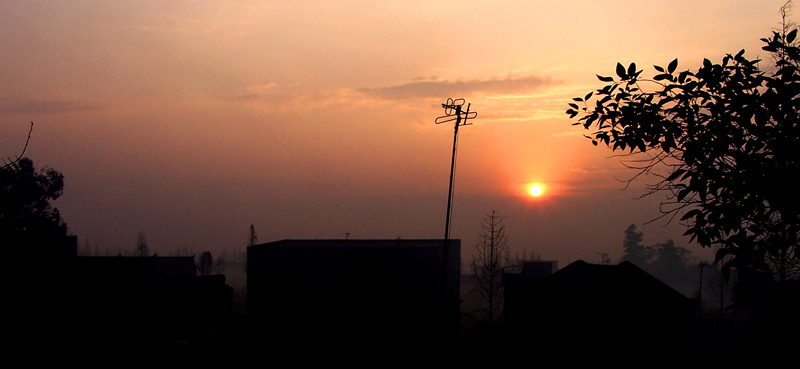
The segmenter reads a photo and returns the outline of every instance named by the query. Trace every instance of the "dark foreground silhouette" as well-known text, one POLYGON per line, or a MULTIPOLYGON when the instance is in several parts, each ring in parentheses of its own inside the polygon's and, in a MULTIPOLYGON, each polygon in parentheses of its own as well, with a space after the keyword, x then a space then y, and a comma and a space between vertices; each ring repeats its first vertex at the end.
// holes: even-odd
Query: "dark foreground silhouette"
MULTIPOLYGON (((11 352, 78 358, 177 358, 195 361, 202 358, 241 358, 290 357, 297 363, 367 361, 381 357, 381 363, 433 360, 471 364, 485 360, 508 360, 532 355, 553 358, 583 357, 618 352, 622 355, 668 354, 674 361, 698 357, 714 358, 770 353, 770 359, 789 354, 798 343, 798 283, 743 282, 735 308, 743 312, 742 328, 723 341, 698 339, 694 300, 684 297, 629 262, 614 266, 594 265, 579 261, 549 275, 537 274, 535 264, 521 266, 520 272, 503 275, 506 292, 504 328, 500 335, 484 336, 440 324, 436 303, 422 308, 419 322, 402 315, 414 310, 413 300, 399 300, 391 292, 380 290, 391 282, 394 289, 402 289, 409 276, 388 280, 372 262, 343 267, 292 282, 296 285, 314 282, 318 287, 261 293, 291 293, 289 300, 264 300, 260 303, 284 304, 279 308, 268 308, 258 313, 233 311, 233 292, 223 275, 196 276, 193 258, 77 257, 69 258, 45 258, 15 266, 7 291, 13 309, 8 318, 15 323, 9 332, 11 352)), ((358 253, 348 250, 341 262, 358 253)), ((259 263, 253 263, 247 269, 252 273, 259 263)), ((327 245, 327 254, 338 247, 327 245)), ((329 254, 321 260, 335 261, 329 254)))

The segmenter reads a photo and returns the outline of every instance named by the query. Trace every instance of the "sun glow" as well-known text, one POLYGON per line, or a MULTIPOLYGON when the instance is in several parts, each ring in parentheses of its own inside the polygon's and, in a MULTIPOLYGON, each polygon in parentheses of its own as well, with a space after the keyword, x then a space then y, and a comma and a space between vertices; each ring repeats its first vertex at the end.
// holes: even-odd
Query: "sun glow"
POLYGON ((543 189, 541 185, 535 184, 530 187, 530 192, 532 196, 537 197, 543 194, 543 189))

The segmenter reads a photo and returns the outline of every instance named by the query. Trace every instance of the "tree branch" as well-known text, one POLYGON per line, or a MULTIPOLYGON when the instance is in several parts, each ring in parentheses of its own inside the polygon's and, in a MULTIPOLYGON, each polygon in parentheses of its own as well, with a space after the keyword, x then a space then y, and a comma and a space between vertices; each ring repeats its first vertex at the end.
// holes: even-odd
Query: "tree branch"
POLYGON ((8 157, 7 160, 2 158, 3 165, 0 169, 5 169, 17 162, 23 157, 27 149, 31 136, 33 128, 33 122, 31 122, 30 127, 26 141, 24 146, 21 152, 14 158, 8 157))

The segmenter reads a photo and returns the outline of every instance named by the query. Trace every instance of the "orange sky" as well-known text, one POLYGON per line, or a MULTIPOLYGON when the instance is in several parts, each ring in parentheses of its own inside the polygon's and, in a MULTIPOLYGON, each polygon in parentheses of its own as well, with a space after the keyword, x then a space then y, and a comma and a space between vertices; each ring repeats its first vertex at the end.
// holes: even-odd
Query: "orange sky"
MULTIPOLYGON (((12 156, 23 143, 30 120, 36 124, 27 154, 37 166, 53 167, 66 175, 65 195, 55 203, 81 244, 131 248, 140 229, 146 232, 152 248, 162 253, 184 244, 197 251, 244 248, 250 223, 255 225, 262 243, 285 238, 341 238, 347 231, 354 238, 438 238, 443 237, 453 126, 433 124, 446 98, 465 98, 479 114, 473 125, 460 129, 452 231, 450 237, 463 239, 464 254, 470 253, 482 216, 494 210, 505 216, 512 253, 540 254, 545 259, 600 261, 599 253, 609 253, 612 261, 621 257, 623 231, 632 223, 640 225, 649 244, 671 238, 686 246, 681 226, 641 225, 657 215, 658 199, 631 200, 641 194, 641 183, 625 192, 615 179, 629 175, 604 149, 594 148, 563 112, 572 98, 601 86, 594 74, 612 75, 617 61, 646 68, 680 58, 679 69, 694 68, 706 57, 716 61, 743 48, 752 59, 762 54, 760 40, 778 26, 781 1, 573 1, 524 1, 336 1, 3 1, 0 6, 0 156, 12 156), (544 185, 546 195, 533 200, 525 191, 533 181, 544 185)), ((693 244, 693 253, 705 255, 693 244)))

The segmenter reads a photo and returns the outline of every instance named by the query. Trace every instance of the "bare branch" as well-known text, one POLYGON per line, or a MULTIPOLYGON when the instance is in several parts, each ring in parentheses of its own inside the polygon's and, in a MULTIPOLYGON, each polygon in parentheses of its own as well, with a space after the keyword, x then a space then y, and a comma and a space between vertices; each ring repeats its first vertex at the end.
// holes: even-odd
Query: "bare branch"
POLYGON ((0 169, 4 169, 19 161, 24 155, 27 149, 31 136, 33 128, 33 122, 31 122, 30 127, 25 144, 21 152, 14 158, 8 157, 7 160, 2 158, 3 165, 0 169))
POLYGON ((502 302, 503 296, 502 275, 503 269, 508 262, 507 255, 507 236, 505 232, 504 217, 500 216, 493 210, 492 213, 482 219, 480 234, 476 242, 476 251, 470 263, 470 267, 473 273, 474 279, 477 284, 473 291, 480 296, 481 305, 479 309, 485 317, 483 321, 487 323, 490 330, 494 330, 502 319, 502 302))

